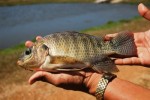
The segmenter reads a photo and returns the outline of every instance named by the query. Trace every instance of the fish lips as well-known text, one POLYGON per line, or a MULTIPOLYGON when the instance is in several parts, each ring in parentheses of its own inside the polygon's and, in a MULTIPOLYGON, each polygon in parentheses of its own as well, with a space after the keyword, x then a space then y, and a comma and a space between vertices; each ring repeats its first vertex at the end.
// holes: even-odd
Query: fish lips
POLYGON ((19 58, 17 62, 18 67, 19 66, 23 66, 24 62, 24 58, 23 60, 24 56, 24 54, 22 54, 19 58))

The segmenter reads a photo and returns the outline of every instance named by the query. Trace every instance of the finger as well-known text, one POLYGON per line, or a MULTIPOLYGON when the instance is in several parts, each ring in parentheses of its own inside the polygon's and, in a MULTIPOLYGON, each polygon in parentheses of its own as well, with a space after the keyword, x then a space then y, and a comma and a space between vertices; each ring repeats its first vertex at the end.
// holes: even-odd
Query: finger
POLYGON ((138 10, 140 14, 140 15, 149 20, 150 20, 150 11, 144 4, 140 3, 138 6, 138 10))
POLYGON ((114 37, 105 36, 104 39, 104 41, 109 41, 114 37))
MULTIPOLYGON (((46 81, 55 85, 59 84, 59 81, 60 75, 56 74, 54 74, 47 72, 43 71, 39 71, 37 72, 30 77, 28 81, 30 85, 31 84, 32 84, 36 82, 37 80, 38 82, 41 77, 45 78, 44 82, 45 81, 46 81)), ((41 81, 43 81, 42 79, 41 81)))
POLYGON ((41 36, 37 36, 36 39, 38 41, 39 41, 43 38, 41 36))
POLYGON ((29 48, 33 46, 33 42, 31 41, 26 41, 25 44, 26 47, 29 48))
POLYGON ((37 72, 31 76, 28 81, 30 83, 28 84, 32 84, 35 83, 37 79, 43 76, 42 72, 37 72))
POLYGON ((141 62, 139 58, 135 57, 131 57, 131 58, 117 59, 115 60, 115 64, 120 64, 118 65, 127 64, 141 64, 141 62))
POLYGON ((119 33, 115 33, 113 34, 107 34, 104 38, 105 41, 109 41, 117 35, 119 33))

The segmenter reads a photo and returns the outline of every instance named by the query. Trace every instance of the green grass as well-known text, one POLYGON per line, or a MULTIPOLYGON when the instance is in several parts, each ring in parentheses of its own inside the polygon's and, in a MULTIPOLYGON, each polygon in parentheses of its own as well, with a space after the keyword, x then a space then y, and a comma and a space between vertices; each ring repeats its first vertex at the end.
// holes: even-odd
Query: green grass
POLYGON ((16 46, 13 47, 0 50, 0 55, 7 55, 12 54, 18 52, 19 52, 25 49, 25 47, 23 43, 21 44, 20 44, 16 46))
MULTIPOLYGON (((19 44, 5 49, 0 49, 0 55, 10 54, 14 54, 13 53, 22 51, 26 49, 25 44, 26 43, 21 43, 19 44)), ((34 42, 37 40, 35 39, 33 39, 30 41, 34 42)))
POLYGON ((119 27, 121 25, 132 22, 134 19, 134 21, 139 20, 142 18, 138 16, 136 17, 135 17, 131 19, 123 19, 116 22, 113 21, 109 21, 105 24, 101 26, 92 27, 81 31, 87 33, 93 31, 91 32, 95 31, 108 30, 113 30, 115 26, 116 27, 119 27))
POLYGON ((93 0, 0 0, 0 6, 7 6, 20 5, 33 4, 46 3, 89 3, 95 1, 93 0))
POLYGON ((150 1, 148 0, 124 0, 123 3, 138 4, 141 3, 150 4, 150 1))
MULTIPOLYGON (((0 6, 7 6, 22 5, 32 4, 47 3, 92 3, 96 0, 0 0, 0 6)), ((121 3, 125 3, 136 4, 141 3, 141 2, 146 4, 150 4, 149 1, 150 0, 125 0, 121 3)))
POLYGON ((110 29, 119 25, 123 23, 129 22, 131 20, 121 20, 117 22, 111 21, 110 21, 105 24, 101 26, 92 27, 88 29, 83 30, 83 32, 93 31, 97 30, 110 29))

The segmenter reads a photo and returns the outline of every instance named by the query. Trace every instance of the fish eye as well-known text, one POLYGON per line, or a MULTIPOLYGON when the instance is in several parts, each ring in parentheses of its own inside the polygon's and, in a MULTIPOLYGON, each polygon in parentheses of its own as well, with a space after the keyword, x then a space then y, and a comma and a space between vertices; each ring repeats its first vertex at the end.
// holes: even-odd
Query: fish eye
POLYGON ((27 48, 29 49, 26 49, 25 54, 26 55, 32 54, 31 53, 31 48, 27 48))

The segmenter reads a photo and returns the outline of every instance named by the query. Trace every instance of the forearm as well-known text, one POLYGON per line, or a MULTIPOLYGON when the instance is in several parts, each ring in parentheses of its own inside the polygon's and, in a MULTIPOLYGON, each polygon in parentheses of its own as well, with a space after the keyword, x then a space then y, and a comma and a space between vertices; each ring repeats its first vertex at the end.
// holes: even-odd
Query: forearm
MULTIPOLYGON (((120 78, 116 78, 111 82, 110 82, 106 88, 104 95, 104 100, 136 100, 134 99, 143 100, 148 100, 150 97, 150 90, 139 86, 127 81, 119 79, 120 78)), ((89 93, 93 95, 94 95, 97 87, 97 85, 101 77, 101 75, 96 73, 90 77, 86 82, 88 84, 86 84, 89 89, 89 93)))
POLYGON ((150 90, 134 84, 130 82, 116 78, 116 80, 115 78, 112 82, 111 81, 108 85, 105 91, 104 96, 105 100, 136 100, 134 99, 138 100, 136 99, 141 100, 149 100, 150 96, 150 90))

